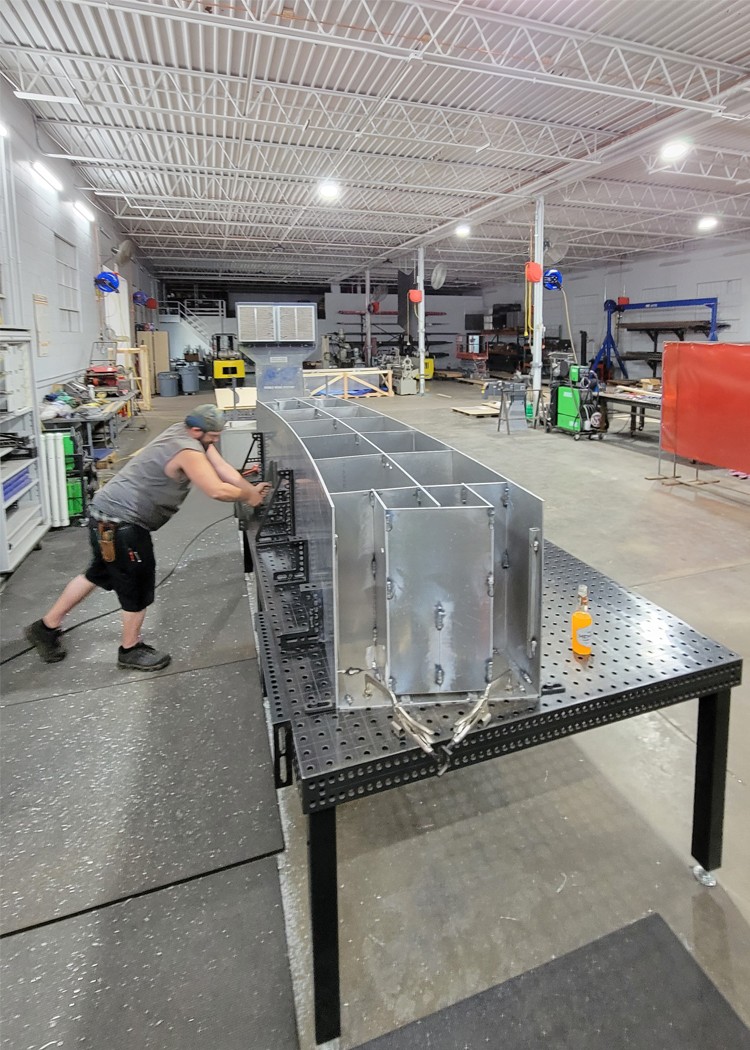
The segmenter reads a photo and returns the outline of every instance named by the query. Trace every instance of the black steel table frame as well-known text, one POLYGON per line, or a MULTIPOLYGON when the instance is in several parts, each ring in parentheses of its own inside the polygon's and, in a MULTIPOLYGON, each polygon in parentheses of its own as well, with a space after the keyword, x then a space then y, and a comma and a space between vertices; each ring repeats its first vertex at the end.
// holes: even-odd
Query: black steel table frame
MULTIPOLYGON (((339 1037, 341 1031, 339 966, 336 807, 308 814, 308 864, 312 935, 315 1031, 318 1044, 339 1037)), ((712 871, 721 865, 730 698, 730 689, 700 698, 696 755, 691 854, 705 871, 712 871)))
MULTIPOLYGON (((545 604, 548 654, 546 676, 549 692, 525 711, 496 712, 490 725, 473 731, 449 757, 452 770, 692 699, 699 698, 693 807, 692 856, 707 873, 721 866, 721 856, 731 688, 741 682, 741 658, 547 542, 545 604), (595 597, 602 639, 619 658, 624 645, 628 658, 607 660, 605 652, 589 679, 576 670, 571 676, 568 646, 569 615, 560 616, 561 596, 573 602, 576 582, 588 583, 590 596, 595 597), (639 618, 660 616, 674 637, 674 644, 646 658, 638 658, 639 618), (568 686, 556 689, 555 671, 568 686)), ((274 575, 279 578, 277 554, 258 548, 244 535, 245 567, 255 569, 259 610, 256 620, 261 671, 273 730, 277 787, 288 785, 295 773, 308 823, 308 857, 316 1042, 323 1043, 340 1036, 340 1006, 336 805, 439 774, 437 761, 412 743, 392 736, 388 709, 368 709, 363 712, 323 710, 320 660, 307 659, 304 651, 281 651, 274 638, 274 575)), ((429 722, 430 707, 420 707, 420 718, 429 722)))

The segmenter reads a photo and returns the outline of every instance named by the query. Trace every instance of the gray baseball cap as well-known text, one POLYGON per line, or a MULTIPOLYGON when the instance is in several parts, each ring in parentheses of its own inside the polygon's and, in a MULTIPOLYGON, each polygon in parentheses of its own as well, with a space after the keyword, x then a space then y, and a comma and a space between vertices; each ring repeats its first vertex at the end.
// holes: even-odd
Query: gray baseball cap
POLYGON ((216 405, 208 404, 198 406, 185 417, 185 424, 189 427, 196 427, 205 432, 221 432, 225 425, 225 421, 223 413, 216 405))

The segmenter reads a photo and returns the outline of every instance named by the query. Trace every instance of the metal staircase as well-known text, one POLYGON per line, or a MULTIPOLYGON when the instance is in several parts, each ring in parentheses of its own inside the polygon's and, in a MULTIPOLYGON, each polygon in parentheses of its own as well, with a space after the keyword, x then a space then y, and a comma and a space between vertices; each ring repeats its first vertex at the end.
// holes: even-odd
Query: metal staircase
POLYGON ((207 348, 211 346, 211 333, 203 322, 202 317, 210 316, 219 318, 221 322, 221 330, 223 330, 223 322, 225 318, 225 304, 223 300, 186 300, 185 302, 176 301, 160 305, 160 320, 172 320, 177 319, 189 326, 207 348))

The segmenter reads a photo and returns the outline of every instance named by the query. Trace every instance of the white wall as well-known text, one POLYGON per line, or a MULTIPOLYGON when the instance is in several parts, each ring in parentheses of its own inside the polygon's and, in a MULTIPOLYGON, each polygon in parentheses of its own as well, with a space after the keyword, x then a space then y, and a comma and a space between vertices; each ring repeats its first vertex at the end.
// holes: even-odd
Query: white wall
MULTIPOLYGON (((124 239, 114 222, 96 207, 96 198, 88 193, 85 203, 96 213, 96 222, 90 223, 74 210, 72 202, 83 197, 76 189, 84 178, 69 162, 45 157, 44 152, 59 152, 59 148, 36 131, 30 108, 15 98, 4 81, 0 85, 0 118, 10 134, 3 141, 5 213, 16 219, 0 251, 14 271, 16 288, 3 305, 3 323, 35 330, 33 296, 37 294, 47 297, 47 348, 35 357, 37 388, 42 395, 54 384, 81 374, 90 361, 93 343, 103 336, 103 315, 92 279, 103 269, 114 269, 110 248, 124 239), (74 247, 80 292, 79 305, 79 331, 65 331, 60 318, 55 241, 56 235, 74 247), (33 160, 40 160, 64 185, 60 193, 39 179, 31 167, 33 160)), ((135 260, 120 267, 132 291, 140 288, 150 295, 155 295, 156 283, 147 270, 135 260)))
MULTIPOLYGON (((627 296, 632 303, 659 300, 718 297, 718 320, 730 326, 719 332, 719 340, 730 342, 750 342, 750 247, 740 247, 734 242, 713 240, 697 246, 679 258, 674 256, 632 259, 623 264, 566 275, 564 259, 556 265, 563 274, 575 344, 579 347, 579 329, 589 333, 588 360, 593 359, 606 334, 606 316, 603 306, 604 300, 627 296)), ((628 320, 708 320, 710 315, 707 308, 691 307, 665 310, 629 311, 621 316, 625 325, 628 320)), ((547 334, 568 336, 561 293, 544 291, 544 320, 547 334)), ((650 350, 653 344, 647 334, 621 331, 615 336, 620 352, 650 350)), ((626 361, 630 375, 652 375, 646 364, 626 361)), ((659 347, 665 340, 676 340, 672 332, 659 337, 659 347)), ((706 337, 696 333, 692 338, 699 342, 706 337)))

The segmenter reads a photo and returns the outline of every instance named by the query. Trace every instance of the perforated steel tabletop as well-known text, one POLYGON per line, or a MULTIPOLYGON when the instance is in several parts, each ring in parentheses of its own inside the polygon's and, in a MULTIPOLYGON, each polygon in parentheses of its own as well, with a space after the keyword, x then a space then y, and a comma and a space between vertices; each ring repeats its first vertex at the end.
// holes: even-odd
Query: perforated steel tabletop
POLYGON ((449 753, 440 745, 449 743, 452 724, 469 710, 470 704, 423 705, 409 710, 436 733, 435 755, 428 755, 409 737, 394 735, 392 710, 384 706, 350 711, 323 710, 334 693, 322 646, 282 653, 277 642, 280 624, 289 624, 293 612, 283 606, 289 599, 271 583, 272 573, 285 564, 280 551, 256 551, 256 573, 260 611, 257 618, 261 665, 278 741, 285 738, 306 811, 310 813, 431 776, 659 708, 734 687, 741 682, 742 661, 738 655, 701 634, 658 606, 631 592, 554 545, 545 542, 542 698, 524 703, 492 702, 490 723, 473 731, 449 753), (594 622, 593 654, 586 666, 575 661, 570 646, 570 616, 576 605, 577 586, 587 583, 594 622))

